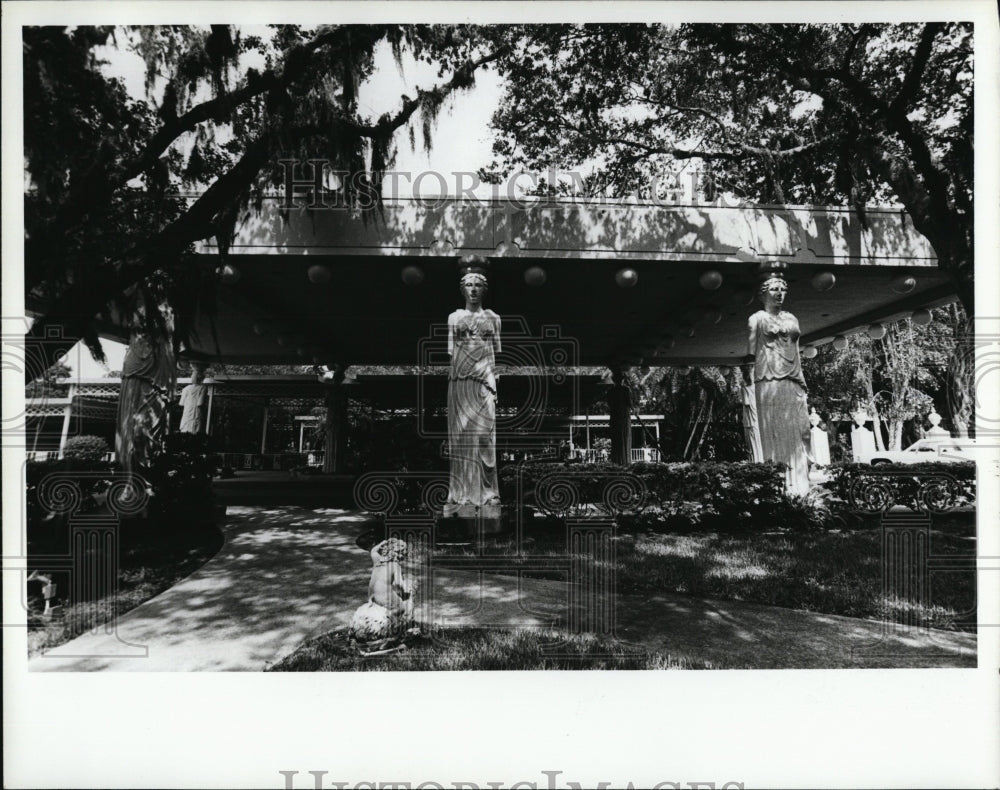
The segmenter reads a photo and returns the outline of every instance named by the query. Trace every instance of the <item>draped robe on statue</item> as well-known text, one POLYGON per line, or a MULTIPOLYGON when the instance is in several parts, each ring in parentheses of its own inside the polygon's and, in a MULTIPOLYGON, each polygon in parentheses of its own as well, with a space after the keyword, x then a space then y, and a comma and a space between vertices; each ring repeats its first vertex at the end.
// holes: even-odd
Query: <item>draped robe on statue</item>
MULTIPOLYGON (((161 339, 152 337, 142 328, 142 316, 146 306, 142 297, 136 297, 137 304, 130 341, 123 363, 121 387, 118 404, 116 439, 116 457, 126 472, 138 471, 150 465, 160 450, 168 429, 168 407, 173 397, 175 381, 175 362, 172 345, 169 336, 161 339)), ((168 336, 171 329, 169 314, 165 318, 168 336)))
POLYGON ((495 354, 500 351, 500 317, 491 310, 469 311, 461 308, 449 316, 449 351, 451 358, 448 392, 448 416, 450 471, 448 500, 443 511, 446 516, 456 514, 461 506, 480 506, 499 503, 495 440, 496 380, 494 372, 495 354))
POLYGON ((208 386, 201 383, 187 385, 181 392, 179 401, 183 410, 180 423, 179 431, 185 433, 200 434, 205 432, 203 409, 208 397, 208 386))
POLYGON ((779 462, 787 466, 785 477, 787 490, 792 494, 803 495, 808 494, 808 453, 811 427, 806 404, 807 389, 802 371, 798 343, 800 331, 797 319, 790 313, 783 311, 774 316, 762 309, 749 318, 751 352, 755 355, 754 375, 756 402, 761 444, 764 460, 779 462))

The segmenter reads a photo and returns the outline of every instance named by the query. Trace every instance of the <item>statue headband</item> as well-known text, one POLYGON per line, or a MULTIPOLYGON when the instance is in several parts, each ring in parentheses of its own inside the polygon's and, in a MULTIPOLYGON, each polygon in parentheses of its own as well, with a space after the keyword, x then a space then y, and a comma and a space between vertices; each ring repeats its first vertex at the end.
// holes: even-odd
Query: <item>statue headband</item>
POLYGON ((788 286, 786 280, 779 274, 772 274, 762 281, 758 289, 758 293, 764 293, 768 291, 772 285, 779 284, 787 290, 788 286))
POLYGON ((489 263, 486 259, 481 256, 475 255, 470 255, 462 258, 459 263, 460 274, 460 285, 475 284, 486 286, 488 283, 486 274, 489 263))
POLYGON ((475 284, 487 285, 488 283, 487 279, 484 273, 475 271, 468 271, 461 276, 460 285, 475 284))

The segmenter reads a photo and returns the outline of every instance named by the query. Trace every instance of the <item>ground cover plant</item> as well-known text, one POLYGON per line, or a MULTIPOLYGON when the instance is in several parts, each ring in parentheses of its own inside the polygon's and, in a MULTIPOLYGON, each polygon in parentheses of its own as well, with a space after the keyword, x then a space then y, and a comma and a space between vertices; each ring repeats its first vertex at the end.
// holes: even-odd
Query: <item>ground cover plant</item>
MULTIPOLYGON (((218 529, 180 530, 168 535, 153 535, 134 532, 125 536, 121 549, 116 593, 87 601, 69 602, 55 616, 48 618, 42 616, 41 584, 30 584, 28 591, 28 656, 33 656, 64 643, 99 625, 109 622, 173 586, 201 567, 219 551, 223 544, 222 534, 218 529)), ((53 577, 61 591, 67 589, 69 578, 54 573, 53 577)))
MULTIPOLYGON (((804 532, 776 527, 764 532, 698 530, 670 533, 648 531, 617 534, 615 540, 615 591, 624 595, 680 594, 777 606, 821 613, 925 625, 929 627, 974 632, 976 628, 976 576, 973 568, 931 574, 927 605, 918 607, 883 594, 882 533, 877 519, 871 518, 850 529, 804 532)), ((518 563, 529 558, 566 556, 566 530, 558 524, 540 519, 538 524, 527 527, 520 548, 511 537, 493 542, 485 551, 509 557, 510 573, 520 573, 529 578, 565 579, 565 573, 554 561, 552 571, 536 567, 518 572, 518 563)), ((932 553, 966 562, 976 555, 976 529, 974 512, 962 512, 935 516, 929 533, 932 553)), ((449 552, 463 551, 449 546, 449 552)))
POLYGON ((543 670, 547 669, 588 670, 712 669, 721 667, 710 662, 646 650, 614 640, 602 639, 587 634, 577 635, 554 629, 507 630, 480 628, 456 628, 433 631, 410 643, 406 649, 381 655, 364 655, 362 649, 348 639, 344 630, 336 630, 308 640, 294 652, 271 667, 268 671, 376 671, 543 670))
MULTIPOLYGON (((868 526, 847 530, 804 534, 779 530, 767 533, 738 535, 713 532, 682 534, 643 533, 619 536, 617 543, 617 590, 622 594, 679 593, 701 597, 744 601, 831 614, 909 623, 918 622, 929 627, 975 632, 976 578, 974 569, 931 574, 928 605, 914 608, 911 604, 883 595, 882 531, 874 520, 868 526)), ((975 519, 971 512, 935 517, 930 535, 932 553, 967 560, 976 556, 975 519)))
MULTIPOLYGON (((179 434, 169 437, 165 450, 153 467, 142 472, 150 501, 141 512, 119 519, 117 532, 118 570, 113 591, 72 584, 69 571, 62 568, 67 557, 77 558, 72 544, 70 514, 60 510, 78 494, 73 516, 113 516, 106 502, 114 484, 120 484, 125 476, 114 464, 103 460, 106 447, 98 437, 85 437, 74 446, 74 453, 63 459, 29 462, 26 469, 26 537, 29 570, 36 573, 26 589, 29 656, 63 643, 121 615, 178 583, 214 556, 224 543, 216 522, 217 517, 211 485, 214 463, 204 437, 179 434), (55 584, 54 615, 43 615, 45 579, 55 584), (42 496, 47 479, 67 484, 42 496)), ((97 557, 98 565, 108 558, 97 557)))
MULTIPOLYGON (((852 482, 862 477, 886 483, 896 505, 920 508, 920 482, 947 476, 955 482, 933 488, 929 502, 946 510, 931 515, 931 553, 967 563, 976 553, 975 466, 958 464, 887 465, 876 470, 867 465, 849 464, 831 468, 826 481, 802 498, 784 494, 779 465, 740 462, 718 463, 635 464, 628 466, 546 463, 506 466, 501 473, 502 501, 526 503, 521 509, 505 508, 506 535, 477 550, 508 557, 511 572, 534 578, 564 579, 564 571, 557 566, 518 570, 529 558, 566 556, 566 518, 611 517, 616 522, 615 577, 619 594, 673 593, 778 606, 821 613, 911 623, 944 629, 974 631, 976 627, 976 576, 971 568, 931 574, 928 599, 920 606, 884 594, 879 506, 888 501, 878 497, 853 503, 849 494, 852 482), (515 543, 518 518, 523 541, 515 543)), ((417 512, 423 507, 418 481, 401 481, 399 508, 417 512)), ((472 547, 450 546, 448 552, 473 552, 472 547)))

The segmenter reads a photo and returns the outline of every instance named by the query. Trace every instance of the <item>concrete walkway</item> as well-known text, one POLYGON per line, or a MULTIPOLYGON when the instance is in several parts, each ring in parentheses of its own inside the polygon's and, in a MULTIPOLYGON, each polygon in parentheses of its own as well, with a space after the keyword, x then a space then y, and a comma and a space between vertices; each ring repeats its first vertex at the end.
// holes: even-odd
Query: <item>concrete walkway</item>
MULTIPOLYGON (((307 638, 348 624, 355 608, 365 600, 371 565, 369 555, 354 542, 370 522, 362 515, 341 510, 286 506, 270 508, 230 507, 223 550, 204 567, 169 590, 122 616, 111 633, 86 634, 29 661, 31 671, 260 671, 291 652, 307 638)), ((722 668, 972 667, 976 665, 976 635, 943 631, 909 631, 879 622, 729 601, 713 601, 680 595, 617 596, 616 636, 641 648, 710 662, 722 668)), ((558 581, 523 579, 474 571, 435 568, 428 620, 444 626, 475 625, 547 628, 565 623, 568 605, 567 585, 558 581)))

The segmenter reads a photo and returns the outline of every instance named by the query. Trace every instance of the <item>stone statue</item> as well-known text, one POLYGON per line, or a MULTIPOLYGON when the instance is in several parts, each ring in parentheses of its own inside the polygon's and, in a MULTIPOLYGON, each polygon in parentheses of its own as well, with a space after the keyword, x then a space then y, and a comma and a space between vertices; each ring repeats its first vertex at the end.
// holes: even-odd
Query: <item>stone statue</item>
POLYGON ((762 449, 754 383, 751 375, 748 382, 744 381, 741 391, 743 423, 745 437, 751 461, 757 463, 763 462, 764 458, 762 449))
POLYGON ((798 342, 800 331, 796 316, 782 309, 787 291, 787 284, 781 274, 772 274, 762 282, 758 294, 765 307, 749 317, 749 353, 753 360, 752 376, 754 387, 763 459, 786 464, 785 484, 787 492, 804 496, 809 491, 808 468, 810 429, 806 400, 807 390, 802 371, 798 342))
POLYGON ((368 592, 369 600, 355 611, 349 629, 349 636, 359 641, 389 640, 404 635, 413 625, 413 585, 402 567, 408 556, 408 548, 405 542, 396 538, 389 538, 376 545, 371 551, 373 565, 368 592))
POLYGON ((116 423, 117 427, 115 445, 117 460, 125 471, 132 472, 149 467, 160 451, 168 429, 168 407, 173 398, 176 375, 175 359, 172 344, 172 314, 166 306, 155 305, 143 289, 135 287, 131 293, 130 340, 123 364, 116 423), (159 310, 161 320, 157 322, 148 315, 153 310, 159 310), (159 329, 155 331, 150 326, 159 324, 159 329))
POLYGON ((180 397, 180 404, 183 408, 179 430, 184 433, 199 434, 205 433, 207 429, 208 387, 204 382, 206 367, 200 363, 193 363, 190 383, 181 390, 180 397))
POLYGON ((812 458, 817 465, 825 466, 829 466, 831 462, 829 444, 829 438, 826 431, 820 426, 822 419, 813 407, 809 416, 809 421, 811 425, 811 440, 812 458))
POLYGON ((865 423, 870 417, 864 410, 859 408, 852 415, 855 424, 851 429, 852 455, 853 462, 868 463, 871 457, 876 451, 875 435, 866 427, 865 423))
POLYGON ((460 287, 465 300, 465 308, 454 311, 448 318, 448 351, 451 360, 448 391, 448 447, 450 462, 449 492, 444 508, 444 516, 499 518, 499 502, 495 434, 497 387, 495 372, 495 354, 500 352, 501 319, 498 315, 482 306, 487 284, 484 259, 478 256, 468 256, 462 260, 460 287))

